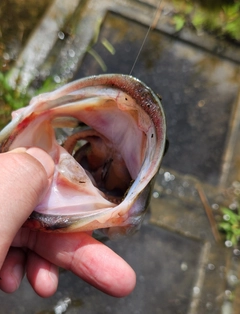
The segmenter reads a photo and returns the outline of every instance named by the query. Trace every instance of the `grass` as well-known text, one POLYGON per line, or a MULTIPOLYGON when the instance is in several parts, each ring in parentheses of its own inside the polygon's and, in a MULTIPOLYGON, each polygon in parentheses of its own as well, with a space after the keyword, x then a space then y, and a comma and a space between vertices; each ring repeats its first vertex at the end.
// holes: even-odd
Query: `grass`
POLYGON ((234 247, 238 246, 240 238, 240 208, 235 209, 237 210, 232 210, 228 208, 224 207, 221 208, 222 216, 222 220, 219 224, 219 228, 225 235, 226 241, 228 241, 227 246, 231 247, 233 246, 234 247))
POLYGON ((2 129, 11 119, 11 113, 12 111, 20 108, 28 104, 30 98, 27 94, 23 94, 11 88, 7 81, 7 74, 0 72, 0 96, 1 94, 0 101, 0 129, 2 129))
POLYGON ((218 37, 223 38, 230 39, 239 43, 240 43, 240 1, 215 1, 214 5, 210 6, 211 2, 210 0, 209 5, 202 5, 195 1, 179 1, 173 0, 175 10, 173 16, 173 24, 175 25, 176 31, 180 31, 185 25, 189 26, 193 28, 199 33, 205 31, 212 33, 218 37))
POLYGON ((31 98, 36 95, 53 90, 58 86, 51 77, 44 81, 41 87, 37 89, 30 93, 30 89, 23 93, 18 90, 11 87, 8 82, 8 72, 0 72, 0 127, 0 131, 11 119, 11 112, 20 108, 24 107, 28 105, 31 98))
POLYGON ((9 109, 14 110, 18 109, 26 105, 30 99, 30 95, 29 97, 28 94, 24 94, 20 92, 15 89, 12 89, 10 85, 8 84, 7 75, 6 73, 0 72, 0 93, 3 101, 5 105, 9 106, 9 109))

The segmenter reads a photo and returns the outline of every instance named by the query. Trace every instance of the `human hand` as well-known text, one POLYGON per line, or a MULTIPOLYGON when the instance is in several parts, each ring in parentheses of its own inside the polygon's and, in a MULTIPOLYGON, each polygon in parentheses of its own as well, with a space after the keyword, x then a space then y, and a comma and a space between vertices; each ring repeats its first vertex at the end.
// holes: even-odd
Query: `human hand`
POLYGON ((1 172, 0 177, 0 260, 0 289, 8 293, 14 292, 18 288, 25 273, 29 281, 36 293, 43 297, 48 297, 55 293, 58 285, 58 267, 68 269, 95 287, 111 295, 119 297, 128 295, 134 288, 136 280, 135 274, 131 267, 119 256, 103 244, 92 238, 90 234, 86 233, 57 234, 40 232, 21 227, 45 193, 53 175, 54 164, 51 158, 43 151, 37 148, 20 148, 0 155, 1 172))

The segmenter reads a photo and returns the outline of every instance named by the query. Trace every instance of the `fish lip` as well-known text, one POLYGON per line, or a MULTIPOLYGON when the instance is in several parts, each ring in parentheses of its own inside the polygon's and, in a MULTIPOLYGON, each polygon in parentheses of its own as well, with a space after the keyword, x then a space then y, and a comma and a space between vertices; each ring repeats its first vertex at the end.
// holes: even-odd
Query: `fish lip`
POLYGON ((60 231, 65 229, 72 225, 72 221, 69 220, 69 216, 65 215, 60 215, 42 214, 35 211, 33 211, 33 212, 27 220, 23 226, 23 227, 27 227, 31 229, 38 229, 48 231, 60 231))

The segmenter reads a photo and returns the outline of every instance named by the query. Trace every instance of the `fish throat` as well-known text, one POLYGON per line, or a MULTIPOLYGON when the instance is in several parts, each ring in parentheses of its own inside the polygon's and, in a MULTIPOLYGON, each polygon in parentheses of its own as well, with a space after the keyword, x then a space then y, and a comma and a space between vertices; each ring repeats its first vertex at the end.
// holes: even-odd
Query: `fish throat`
POLYGON ((121 154, 111 141, 110 141, 102 134, 93 129, 85 127, 83 129, 69 136, 64 143, 63 146, 69 154, 73 156, 76 161, 83 167, 91 180, 94 186, 98 188, 103 194, 106 199, 118 205, 122 200, 127 190, 130 186, 132 179, 125 162, 121 154))

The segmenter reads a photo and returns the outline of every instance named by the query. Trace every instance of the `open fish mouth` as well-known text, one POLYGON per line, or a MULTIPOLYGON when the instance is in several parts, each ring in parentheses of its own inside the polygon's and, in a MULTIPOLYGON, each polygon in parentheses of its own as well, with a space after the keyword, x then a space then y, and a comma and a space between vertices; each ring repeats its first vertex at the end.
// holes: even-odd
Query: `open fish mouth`
POLYGON ((159 98, 143 83, 137 79, 130 76, 117 74, 108 74, 85 78, 66 85, 55 91, 34 97, 28 106, 15 112, 12 121, 0 132, 0 152, 5 152, 20 147, 38 147, 46 151, 52 158, 55 164, 55 170, 51 185, 45 197, 35 209, 25 224, 26 227, 48 231, 64 232, 87 231, 98 229, 105 229, 109 235, 130 233, 139 226, 147 208, 155 176, 158 171, 164 151, 166 139, 166 125, 164 113, 159 98))

